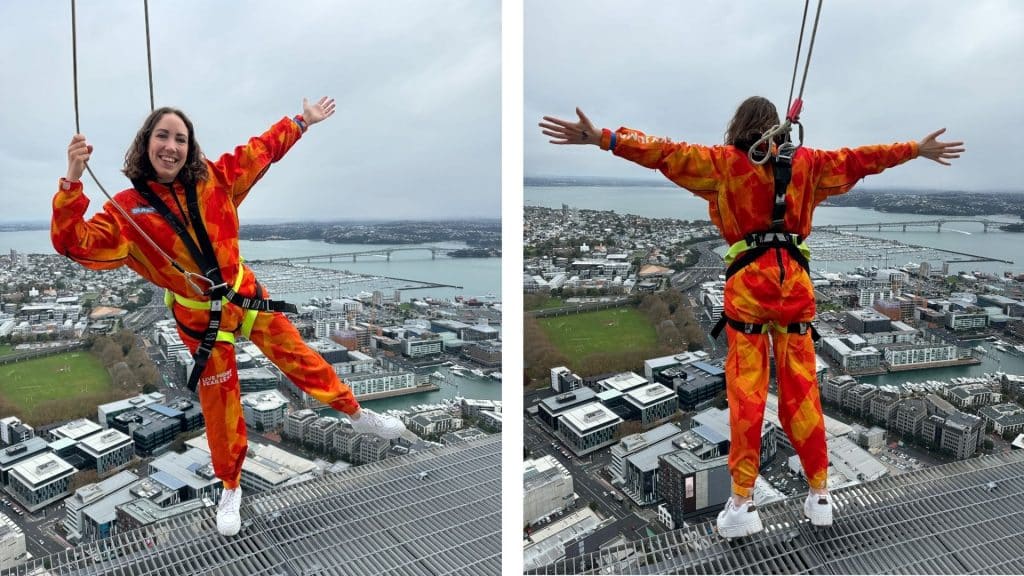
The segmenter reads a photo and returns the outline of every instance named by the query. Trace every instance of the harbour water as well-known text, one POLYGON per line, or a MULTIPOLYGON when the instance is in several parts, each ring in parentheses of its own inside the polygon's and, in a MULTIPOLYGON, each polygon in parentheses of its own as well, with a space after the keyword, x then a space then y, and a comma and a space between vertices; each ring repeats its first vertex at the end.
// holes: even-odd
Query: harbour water
MULTIPOLYGON (((393 252, 389 261, 381 256, 359 256, 356 261, 341 259, 333 263, 315 262, 311 266, 350 271, 354 273, 408 279, 431 283, 462 286, 462 289, 450 288, 427 288, 402 292, 402 299, 429 297, 452 300, 457 296, 474 297, 482 300, 488 295, 499 298, 501 293, 501 258, 454 258, 440 254, 434 260, 427 250, 393 252)), ((355 244, 332 244, 311 240, 243 241, 239 242, 241 252, 246 259, 253 260, 365 251, 389 247, 404 248, 433 246, 452 249, 465 248, 465 243, 447 242, 394 246, 355 244)), ((47 229, 11 232, 0 232, 0 254, 6 254, 12 249, 25 253, 54 253, 47 229)), ((315 296, 322 297, 328 295, 302 292, 276 294, 283 298, 302 303, 315 296)), ((353 284, 351 294, 328 294, 332 296, 353 296, 364 288, 353 284)))
MULTIPOLYGON (((525 186, 524 191, 524 205, 559 208, 564 204, 577 209, 605 210, 654 218, 670 217, 685 220, 709 220, 707 202, 680 188, 652 186, 525 186)), ((905 244, 978 255, 1015 262, 1011 264, 999 262, 973 262, 950 265, 950 272, 979 271, 994 273, 1024 271, 1024 234, 1004 232, 993 228, 985 232, 981 223, 958 223, 944 226, 941 232, 933 228, 908 229, 905 233, 899 230, 863 230, 851 233, 869 237, 892 240, 905 244)), ((837 207, 818 207, 813 215, 815 226, 933 220, 938 216, 881 212, 859 208, 837 207)), ((837 271, 858 266, 903 266, 911 257, 886 261, 884 254, 873 254, 860 261, 848 261, 846 266, 829 264, 829 270, 837 271)), ((1009 222, 1020 221, 1014 215, 985 216, 985 219, 1009 222)))

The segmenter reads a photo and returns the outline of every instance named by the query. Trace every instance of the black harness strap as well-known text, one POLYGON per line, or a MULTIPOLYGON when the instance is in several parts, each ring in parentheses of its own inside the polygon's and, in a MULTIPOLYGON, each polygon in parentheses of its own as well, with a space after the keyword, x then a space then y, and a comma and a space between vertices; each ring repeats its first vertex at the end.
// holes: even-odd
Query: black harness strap
MULTIPOLYGON (((765 324, 755 323, 745 323, 729 318, 723 313, 720 319, 711 330, 711 335, 713 339, 717 339, 725 326, 728 325, 736 330, 746 334, 759 334, 764 333, 765 324)), ((813 341, 817 342, 820 338, 820 335, 811 322, 798 322, 787 325, 784 331, 791 334, 805 334, 810 331, 813 341)))
POLYGON ((189 235, 183 223, 155 193, 141 180, 132 180, 133 185, 140 194, 172 227, 184 244, 199 268, 213 284, 206 294, 210 297, 209 324, 201 335, 175 319, 178 325, 187 335, 200 341, 193 358, 194 364, 188 383, 188 390, 195 392, 201 375, 205 368, 217 340, 222 314, 222 300, 226 299, 241 308, 269 312, 297 312, 297 307, 282 301, 244 297, 226 285, 221 274, 215 251, 208 235, 199 210, 197 193, 194 185, 185 184, 189 220, 196 235, 196 241, 189 235))

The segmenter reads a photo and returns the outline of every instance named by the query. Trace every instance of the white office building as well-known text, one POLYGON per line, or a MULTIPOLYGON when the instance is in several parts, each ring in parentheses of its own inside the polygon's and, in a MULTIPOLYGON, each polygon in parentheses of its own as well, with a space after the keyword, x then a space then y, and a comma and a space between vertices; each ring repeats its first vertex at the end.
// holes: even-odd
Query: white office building
POLYGON ((922 344, 920 345, 907 345, 887 347, 884 351, 885 359, 891 368, 898 368, 916 365, 956 360, 958 356, 956 345, 942 345, 922 344))
POLYGON ((85 510, 97 504, 118 492, 125 489, 138 480, 138 476, 128 471, 123 471, 100 482, 87 485, 77 489, 72 495, 64 500, 65 516, 63 523, 67 537, 70 542, 77 543, 90 536, 95 537, 101 534, 87 534, 85 510))
POLYGON ((87 419, 79 419, 54 429, 50 433, 54 439, 64 438, 68 438, 76 441, 80 441, 86 437, 102 430, 104 428, 98 424, 87 419))
POLYGON ((345 382, 349 385, 357 399, 363 399, 368 396, 379 395, 385 395, 392 392, 415 388, 415 375, 410 372, 384 372, 382 373, 367 373, 353 374, 345 378, 345 382))
POLYGON ((611 456, 611 462, 610 469, 613 482, 623 480, 625 471, 624 464, 627 457, 644 449, 680 435, 683 431, 677 426, 671 423, 662 425, 642 433, 625 436, 610 450, 611 456))
POLYGON ((598 391, 613 390, 620 392, 624 394, 630 390, 640 387, 648 383, 647 379, 633 372, 624 372, 609 378, 602 380, 597 383, 598 391))
POLYGON ((572 409, 564 413, 559 419, 559 425, 556 433, 577 456, 581 456, 609 445, 614 444, 617 430, 623 419, 598 402, 592 402, 572 409))
POLYGON ((102 476, 113 470, 121 468, 129 464, 134 456, 134 442, 131 437, 115 429, 110 429, 105 432, 91 435, 78 442, 77 446, 79 453, 84 456, 89 467, 94 464, 98 475, 102 476))
POLYGON ((523 483, 524 489, 524 523, 532 525, 552 514, 565 509, 571 505, 574 499, 573 479, 571 473, 550 454, 538 459, 529 459, 524 461, 523 483))
POLYGON ((70 494, 71 479, 77 470, 62 459, 50 453, 42 453, 13 467, 10 472, 7 490, 25 509, 31 512, 39 509, 70 494))
POLYGON ((20 527, 13 520, 0 511, 0 571, 11 569, 27 560, 25 535, 20 527))
POLYGON ((241 400, 246 426, 259 431, 270 431, 279 429, 284 423, 289 405, 288 401, 277 389, 243 395, 241 400))
POLYGON ((624 396, 626 403, 632 406, 633 411, 639 414, 639 419, 644 427, 660 422, 674 415, 678 409, 678 397, 674 391, 664 385, 656 383, 628 390, 624 396))

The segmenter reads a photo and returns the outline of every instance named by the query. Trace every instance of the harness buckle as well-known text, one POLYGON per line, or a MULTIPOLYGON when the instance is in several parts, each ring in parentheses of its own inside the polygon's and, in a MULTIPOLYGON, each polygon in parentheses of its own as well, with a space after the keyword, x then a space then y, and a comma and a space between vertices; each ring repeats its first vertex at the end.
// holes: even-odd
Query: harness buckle
POLYGON ((797 148, 792 142, 784 142, 779 146, 775 157, 776 161, 782 161, 790 165, 797 148))

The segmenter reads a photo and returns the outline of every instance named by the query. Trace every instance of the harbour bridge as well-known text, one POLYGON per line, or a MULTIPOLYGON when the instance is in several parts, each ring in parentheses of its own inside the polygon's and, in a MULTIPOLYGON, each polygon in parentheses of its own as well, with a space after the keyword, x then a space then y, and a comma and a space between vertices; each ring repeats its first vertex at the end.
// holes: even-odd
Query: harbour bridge
POLYGON ((987 232, 990 226, 1000 226, 1008 223, 982 218, 961 218, 947 218, 913 221, 857 223, 853 224, 823 225, 814 226, 814 230, 827 231, 852 230, 872 230, 881 231, 885 229, 899 229, 904 232, 909 228, 928 228, 935 227, 937 232, 941 232, 943 225, 955 223, 979 223, 983 225, 984 232, 987 232))
POLYGON ((390 261, 392 253, 408 251, 430 251, 431 259, 435 259, 438 254, 446 254, 459 250, 455 248, 447 248, 432 246, 416 246, 414 247, 392 247, 350 252, 323 254, 304 256, 292 256, 259 260, 259 262, 279 263, 286 262, 292 263, 297 262, 311 263, 316 262, 332 262, 336 260, 349 259, 355 263, 360 256, 369 257, 382 257, 390 261))

